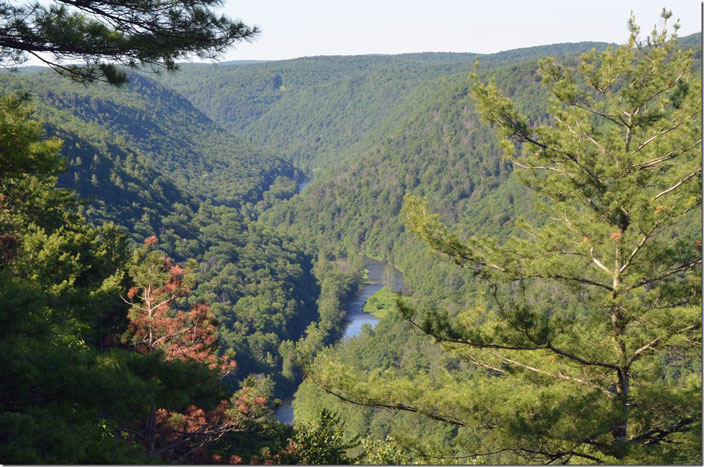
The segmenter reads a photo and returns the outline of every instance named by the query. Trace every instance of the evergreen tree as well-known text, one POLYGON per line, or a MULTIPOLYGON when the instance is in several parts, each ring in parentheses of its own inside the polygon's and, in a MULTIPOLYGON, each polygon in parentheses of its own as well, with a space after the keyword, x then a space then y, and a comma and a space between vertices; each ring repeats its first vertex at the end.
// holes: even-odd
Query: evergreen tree
MULTIPOLYGON (((127 329, 122 339, 133 346, 141 354, 159 354, 167 361, 175 360, 207 367, 212 371, 200 377, 205 380, 219 380, 235 369, 235 362, 229 358, 218 356, 217 322, 207 305, 202 302, 196 303, 188 313, 173 307, 177 300, 190 294, 193 278, 189 270, 172 263, 170 259, 151 249, 158 241, 157 236, 149 236, 143 247, 135 251, 129 271, 134 284, 123 299, 130 306, 127 329)), ((253 430, 259 420, 271 415, 265 395, 255 387, 245 386, 228 400, 221 400, 214 409, 206 410, 191 403, 183 410, 170 410, 153 405, 144 421, 135 427, 121 427, 124 431, 143 444, 148 454, 168 459, 195 462, 210 462, 214 460, 210 451, 215 443, 229 434, 253 430)), ((193 383, 186 381, 187 386, 193 383)))
POLYGON ((286 464, 323 465, 345 465, 353 463, 354 459, 348 455, 348 451, 359 446, 359 442, 356 438, 349 440, 345 439, 343 425, 338 416, 323 408, 318 423, 304 423, 296 426, 295 433, 290 442, 288 449, 281 460, 286 464))
MULTIPOLYGON (((222 383, 222 372, 232 370, 231 361, 217 357, 216 323, 207 306, 198 302, 188 313, 170 309, 170 299, 162 307, 144 306, 153 292, 160 302, 187 293, 187 272, 148 249, 137 250, 130 261, 131 250, 125 234, 111 223, 93 228, 78 212, 79 204, 73 191, 56 188, 56 173, 62 169, 59 139, 41 140, 41 125, 31 119, 32 111, 22 97, 0 97, 0 324, 0 460, 10 463, 64 464, 87 463, 148 463, 158 458, 169 461, 214 462, 209 449, 224 437, 242 433, 261 432, 260 421, 271 415, 266 393, 257 387, 245 387, 233 394, 222 383), (141 353, 122 348, 119 337, 125 335, 141 353), (137 312, 141 306, 154 312, 150 320, 137 312), (138 284, 128 292, 128 271, 138 284), (120 295, 126 295, 133 308, 130 313, 120 295)), ((221 458, 231 458, 230 440, 217 450, 221 458)))
POLYGON ((36 2, 0 2, 0 65, 11 66, 26 61, 29 55, 37 58, 58 72, 80 82, 106 81, 112 84, 123 84, 126 80, 126 74, 116 68, 115 63, 132 67, 147 65, 155 69, 176 70, 176 60, 195 55, 202 57, 215 57, 235 42, 251 39, 257 34, 258 29, 216 14, 210 9, 221 4, 221 0, 181 1, 143 1, 135 2, 58 0, 48 5, 36 2), (83 60, 85 65, 66 64, 70 61, 83 60))
MULTIPOLYGON (((522 233, 501 243, 491 238, 462 238, 443 225, 422 199, 408 195, 405 207, 411 229, 435 250, 487 282, 487 301, 471 305, 467 311, 452 316, 438 311, 421 314, 400 303, 401 311, 412 324, 477 369, 464 377, 451 372, 400 379, 377 372, 366 375, 324 355, 310 368, 313 380, 330 393, 358 404, 408 411, 471 430, 466 442, 467 455, 484 462, 701 463, 701 119, 700 84, 692 75, 691 54, 677 48, 676 34, 654 31, 645 44, 639 41, 639 30, 631 18, 629 41, 619 48, 585 54, 576 68, 559 65, 553 58, 539 62, 544 84, 551 94, 552 125, 535 126, 490 84, 474 83, 473 94, 485 119, 498 128, 506 158, 519 170, 523 181, 541 196, 544 218, 522 223, 522 233)), ((665 25, 671 13, 663 11, 665 25)))
POLYGON ((0 100, 0 278, 0 388, 0 458, 9 463, 30 463, 145 462, 138 448, 114 435, 109 420, 135 417, 152 386, 144 379, 135 378, 128 366, 135 361, 122 354, 104 353, 109 335, 120 330, 126 310, 118 297, 123 285, 124 267, 129 254, 125 235, 113 226, 91 228, 77 212, 75 196, 67 190, 56 189, 56 173, 62 165, 58 155, 61 144, 55 139, 40 141, 41 125, 30 119, 32 112, 21 97, 5 97, 0 100))

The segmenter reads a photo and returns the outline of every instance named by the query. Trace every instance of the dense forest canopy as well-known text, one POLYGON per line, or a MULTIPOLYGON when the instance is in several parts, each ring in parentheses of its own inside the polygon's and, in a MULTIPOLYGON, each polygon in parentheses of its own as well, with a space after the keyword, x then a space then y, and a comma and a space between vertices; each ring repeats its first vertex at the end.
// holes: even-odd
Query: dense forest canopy
POLYGON ((472 93, 484 118, 500 130, 502 149, 525 185, 538 193, 538 224, 520 220, 517 233, 507 238, 460 237, 442 224, 419 196, 407 195, 405 210, 411 229, 426 243, 488 285, 485 296, 456 311, 418 308, 418 314, 405 301, 398 303, 403 316, 468 367, 463 373, 430 367, 439 374, 381 371, 346 359, 344 354, 321 355, 308 377, 337 398, 365 406, 402 410, 474 432, 470 438, 458 432, 457 438, 464 455, 492 462, 550 462, 559 461, 687 463, 701 455, 701 240, 701 111, 699 81, 692 77, 692 54, 676 48, 674 36, 655 31, 646 44, 639 42, 637 27, 631 22, 631 37, 623 47, 583 55, 577 67, 565 66, 550 58, 540 62, 541 79, 550 93, 549 125, 537 125, 519 112, 494 84, 474 83, 472 93), (578 424, 560 422, 567 413, 580 419, 578 424))
MULTIPOLYGON (((165 76, 163 81, 192 101, 194 105, 219 124, 241 137, 271 147, 282 156, 310 174, 315 170, 339 163, 380 141, 387 132, 394 130, 398 120, 415 111, 414 97, 417 87, 432 93, 431 81, 435 78, 471 71, 476 54, 444 53, 427 53, 390 56, 310 57, 278 62, 244 64, 231 66, 198 64, 184 65, 179 75, 165 76)), ((535 47, 481 56, 487 68, 543 56, 585 52, 595 47, 601 51, 607 44, 590 42, 535 47)))
POLYGON ((542 46, 487 55, 436 53, 391 56, 311 57, 287 61, 180 65, 181 72, 158 77, 129 69, 138 65, 174 68, 177 60, 192 53, 211 54, 258 31, 211 12, 218 2, 58 2, 32 9, 21 1, 0 5, 3 65, 21 60, 39 42, 54 51, 56 73, 38 66, 0 75, 0 346, 0 461, 4 463, 193 463, 376 464, 431 463, 701 463, 701 171, 700 34, 680 39, 658 31, 642 43, 634 22, 628 43, 620 46, 596 42, 542 46), (399 268, 406 286, 403 298, 384 287, 363 306, 380 321, 343 341, 348 304, 369 282, 361 254, 388 262, 384 282, 390 287, 399 268), (280 400, 294 396, 294 425, 279 424, 274 412, 280 400), (87 66, 61 68, 68 57, 81 57, 87 66), (165 43, 161 34, 184 33, 182 43, 165 43), (28 45, 13 49, 10 38, 28 45))

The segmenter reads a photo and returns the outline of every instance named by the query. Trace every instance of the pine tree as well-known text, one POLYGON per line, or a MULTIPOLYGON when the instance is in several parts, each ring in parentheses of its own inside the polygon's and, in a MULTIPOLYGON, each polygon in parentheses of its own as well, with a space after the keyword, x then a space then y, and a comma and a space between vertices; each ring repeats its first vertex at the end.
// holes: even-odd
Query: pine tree
MULTIPOLYGON (((629 42, 617 48, 585 54, 577 68, 560 65, 554 58, 540 61, 543 82, 551 94, 550 125, 535 126, 492 84, 481 84, 474 73, 473 95, 484 118, 497 128, 507 160, 517 169, 522 180, 540 196, 544 218, 521 222, 522 233, 502 243, 493 238, 462 238, 440 222, 422 199, 408 195, 405 207, 411 229, 439 254, 470 270, 487 285, 487 299, 454 316, 439 312, 418 313, 401 303, 401 310, 411 323, 476 369, 469 375, 420 375, 414 379, 395 379, 379 373, 365 375, 323 355, 311 370, 312 378, 327 391, 358 404, 415 412, 472 431, 465 447, 468 455, 481 462, 701 463, 701 117, 700 84, 693 76, 691 54, 678 48, 675 34, 654 30, 645 43, 639 42, 639 30, 631 17, 629 42)), ((671 13, 663 11, 665 26, 671 13)))
POLYGON ((41 125, 31 119, 32 110, 20 96, 0 97, 0 294, 0 416, 0 458, 9 463, 126 463, 147 461, 137 449, 110 431, 108 420, 115 418, 130 419, 139 411, 144 395, 154 388, 147 379, 134 378, 124 354, 104 354, 106 338, 124 324, 124 305, 119 298, 129 252, 126 236, 114 226, 92 227, 77 212, 78 203, 73 192, 56 188, 56 174, 63 166, 59 153, 61 142, 55 139, 40 141, 41 125))
MULTIPOLYGON (((78 213, 79 203, 74 192, 56 187, 56 174, 62 169, 61 142, 55 139, 41 141, 41 125, 32 119, 32 110, 21 97, 0 97, 0 297, 0 457, 4 462, 46 464, 106 463, 150 463, 156 455, 168 460, 212 462, 208 448, 223 436, 258 429, 258 421, 271 413, 263 389, 245 387, 233 395, 223 386, 222 372, 232 370, 232 362, 217 355, 216 324, 208 307, 199 302, 189 312, 153 307, 157 320, 129 326, 128 307, 120 297, 129 287, 128 272, 162 296, 183 296, 189 285, 187 272, 147 248, 136 251, 130 264, 131 248, 126 234, 112 224, 93 227, 78 213), (143 353, 122 348, 117 337, 126 333, 143 353), (145 342, 143 328, 152 330, 157 339, 145 342)), ((135 305, 143 293, 131 294, 135 305)))
POLYGON ((176 61, 193 55, 213 58, 234 43, 253 38, 258 32, 257 28, 216 14, 211 9, 221 4, 221 0, 183 1, 148 1, 132 2, 57 0, 48 4, 33 2, 0 2, 0 65, 11 66, 24 62, 30 54, 60 73, 80 82, 106 81, 112 84, 124 84, 127 75, 116 67, 114 63, 131 67, 148 66, 155 70, 177 70, 176 61), (84 61, 82 65, 73 64, 77 60, 84 61))
MULTIPOLYGON (((123 300, 130 305, 127 329, 123 336, 124 342, 131 344, 140 354, 161 354, 165 360, 205 365, 221 379, 235 369, 235 362, 226 356, 218 356, 217 322, 206 303, 198 302, 187 312, 173 307, 178 299, 190 294, 193 278, 188 268, 182 268, 152 249, 159 241, 155 235, 144 240, 145 246, 135 251, 129 273, 134 283, 123 300)), ((183 410, 166 409, 153 405, 144 421, 139 426, 123 427, 123 431, 132 435, 143 444, 148 455, 167 459, 194 462, 213 462, 208 448, 229 434, 253 430, 259 420, 271 414, 266 397, 255 387, 246 386, 226 400, 221 400, 214 409, 206 410, 190 402, 183 410)))

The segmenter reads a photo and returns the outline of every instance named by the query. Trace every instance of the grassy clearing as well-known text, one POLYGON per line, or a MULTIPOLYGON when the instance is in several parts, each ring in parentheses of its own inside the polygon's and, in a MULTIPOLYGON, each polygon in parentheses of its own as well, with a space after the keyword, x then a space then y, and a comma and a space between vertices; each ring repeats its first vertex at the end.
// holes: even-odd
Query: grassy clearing
POLYGON ((394 310, 396 301, 396 295, 387 287, 383 287, 366 301, 362 310, 363 312, 368 313, 380 319, 384 319, 394 310))

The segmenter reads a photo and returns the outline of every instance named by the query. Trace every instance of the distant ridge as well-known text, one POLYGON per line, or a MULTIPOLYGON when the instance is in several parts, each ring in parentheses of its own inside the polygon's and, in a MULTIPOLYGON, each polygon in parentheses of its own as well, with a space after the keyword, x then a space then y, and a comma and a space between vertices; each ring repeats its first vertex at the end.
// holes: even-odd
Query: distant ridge
MULTIPOLYGON (((221 66, 230 66, 271 63, 277 63, 310 60, 354 60, 366 58, 388 58, 397 59, 430 58, 493 57, 504 59, 519 58, 528 55, 532 56, 542 53, 557 55, 561 53, 573 53, 575 49, 584 50, 596 49, 602 50, 609 45, 615 46, 619 44, 594 41, 583 41, 581 42, 569 42, 510 49, 490 53, 464 52, 446 52, 438 51, 410 52, 394 54, 383 54, 377 53, 341 55, 315 55, 275 60, 235 60, 215 63, 221 66)), ((210 65, 205 63, 182 62, 183 65, 210 65)), ((694 41, 699 36, 695 34, 686 38, 688 46, 690 41, 694 44, 690 37, 695 36, 694 41)))
MULTIPOLYGON (((508 49, 490 53, 462 52, 446 52, 438 51, 412 52, 393 54, 372 53, 368 54, 334 55, 316 55, 274 60, 234 60, 216 63, 222 66, 230 66, 263 63, 286 62, 298 60, 323 59, 333 58, 337 59, 371 57, 388 57, 409 58, 427 56, 468 56, 505 58, 510 59, 515 55, 517 59, 527 55, 536 55, 542 53, 559 55, 561 49, 568 49, 566 53, 573 53, 574 49, 592 49, 602 50, 607 46, 616 46, 620 44, 597 41, 580 41, 578 42, 566 42, 508 49)), ((695 46, 701 43, 701 31, 678 38, 680 45, 687 46, 695 46)), ((196 65, 199 63, 185 62, 183 64, 196 65)))
MULTIPOLYGON (((272 60, 231 60, 230 61, 220 62, 216 62, 215 65, 226 66, 246 65, 250 64, 263 63, 274 61, 272 60)), ((183 62, 186 63, 190 63, 188 62, 183 62)))

